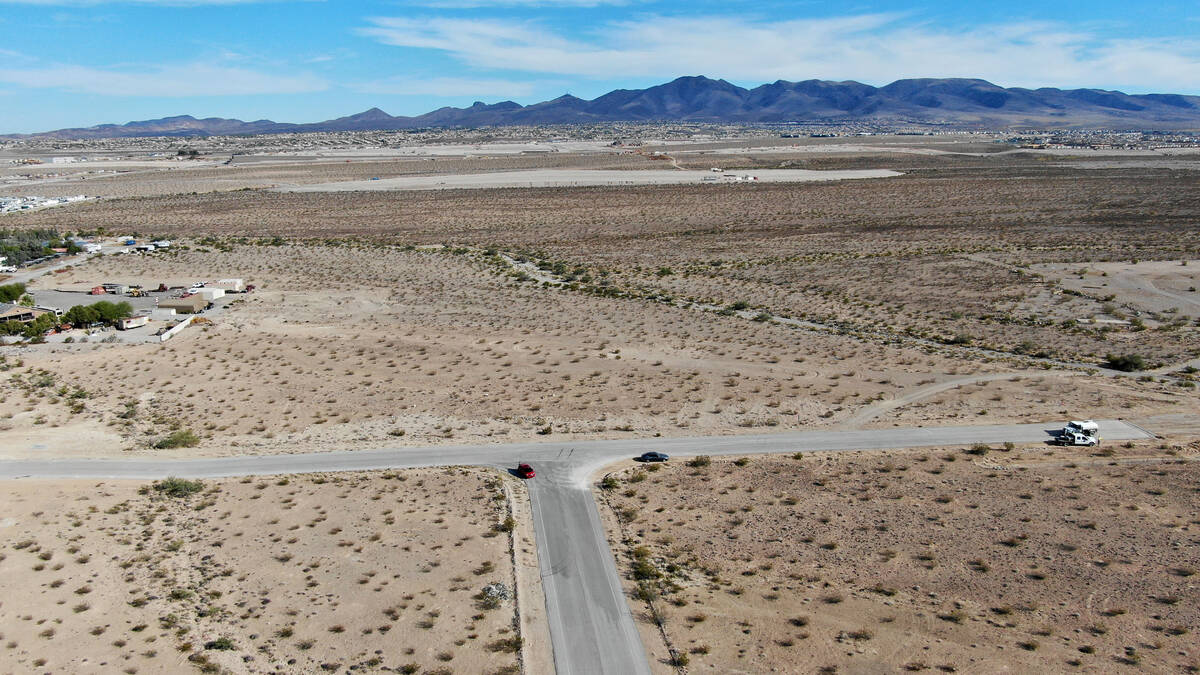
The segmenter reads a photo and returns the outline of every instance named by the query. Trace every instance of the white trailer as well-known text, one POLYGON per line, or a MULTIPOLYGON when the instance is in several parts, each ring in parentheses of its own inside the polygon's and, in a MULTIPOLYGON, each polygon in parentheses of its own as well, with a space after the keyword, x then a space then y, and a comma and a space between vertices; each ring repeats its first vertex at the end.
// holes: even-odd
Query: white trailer
POLYGON ((194 293, 203 298, 210 303, 225 295, 225 290, 221 288, 204 287, 195 290, 194 293))
POLYGON ((143 315, 123 318, 118 322, 118 329, 122 330, 126 330, 147 325, 148 321, 148 317, 143 315))
POLYGON ((1078 433, 1090 436, 1097 436, 1099 432, 1098 424, 1092 420, 1072 420, 1067 424, 1063 430, 1064 433, 1078 433))
POLYGON ((241 293, 246 291, 246 285, 243 279, 237 278, 227 278, 218 280, 214 282, 207 284, 207 287, 223 289, 224 291, 232 293, 241 293))

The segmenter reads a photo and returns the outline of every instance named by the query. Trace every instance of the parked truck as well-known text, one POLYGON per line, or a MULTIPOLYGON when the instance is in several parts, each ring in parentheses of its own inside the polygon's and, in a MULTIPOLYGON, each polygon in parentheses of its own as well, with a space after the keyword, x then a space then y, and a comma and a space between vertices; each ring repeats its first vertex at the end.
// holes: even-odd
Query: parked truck
POLYGON ((1069 422, 1059 433, 1056 438, 1057 444, 1075 446, 1095 446, 1100 443, 1098 424, 1092 420, 1074 420, 1069 422))

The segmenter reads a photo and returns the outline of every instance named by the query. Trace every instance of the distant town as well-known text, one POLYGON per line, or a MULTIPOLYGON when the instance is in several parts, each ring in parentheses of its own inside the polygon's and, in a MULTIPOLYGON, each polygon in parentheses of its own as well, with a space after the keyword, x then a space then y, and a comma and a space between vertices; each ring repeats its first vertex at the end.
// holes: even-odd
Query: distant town
MULTIPOLYGON (((1139 150, 1200 149, 1200 133, 1167 131, 1027 129, 980 131, 933 124, 845 122, 766 124, 675 123, 602 123, 587 125, 502 126, 473 128, 438 128, 389 131, 362 131, 187 137, 168 136, 77 140, 56 139, 47 137, 0 140, 0 150, 13 157, 9 164, 30 166, 129 159, 184 162, 204 156, 229 154, 231 163, 235 157, 295 152, 310 153, 325 150, 392 150, 441 144, 464 145, 528 142, 544 144, 544 152, 556 152, 558 142, 603 141, 622 147, 652 145, 657 142, 717 142, 734 139, 775 138, 835 138, 887 135, 953 137, 977 136, 1019 148, 1124 149, 1139 150)), ((38 172, 30 177, 45 178, 47 174, 38 172)))

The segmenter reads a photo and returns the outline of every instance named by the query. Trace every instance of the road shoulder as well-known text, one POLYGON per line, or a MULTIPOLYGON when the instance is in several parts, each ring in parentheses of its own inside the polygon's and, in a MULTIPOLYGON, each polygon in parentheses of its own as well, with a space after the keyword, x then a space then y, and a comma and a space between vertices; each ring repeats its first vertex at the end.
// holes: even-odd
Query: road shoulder
POLYGON ((534 532, 531 505, 527 488, 521 481, 506 480, 511 512, 515 522, 511 537, 517 608, 523 640, 521 654, 523 672, 530 675, 550 674, 555 672, 546 601, 541 579, 538 554, 534 532))

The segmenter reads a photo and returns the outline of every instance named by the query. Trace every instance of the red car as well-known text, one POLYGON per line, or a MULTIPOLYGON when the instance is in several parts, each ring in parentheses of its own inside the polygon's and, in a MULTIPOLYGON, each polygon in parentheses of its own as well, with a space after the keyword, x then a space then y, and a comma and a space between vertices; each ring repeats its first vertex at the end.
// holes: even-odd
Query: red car
POLYGON ((519 476, 524 479, 531 479, 537 475, 530 465, 526 463, 522 463, 517 467, 516 471, 519 476))

